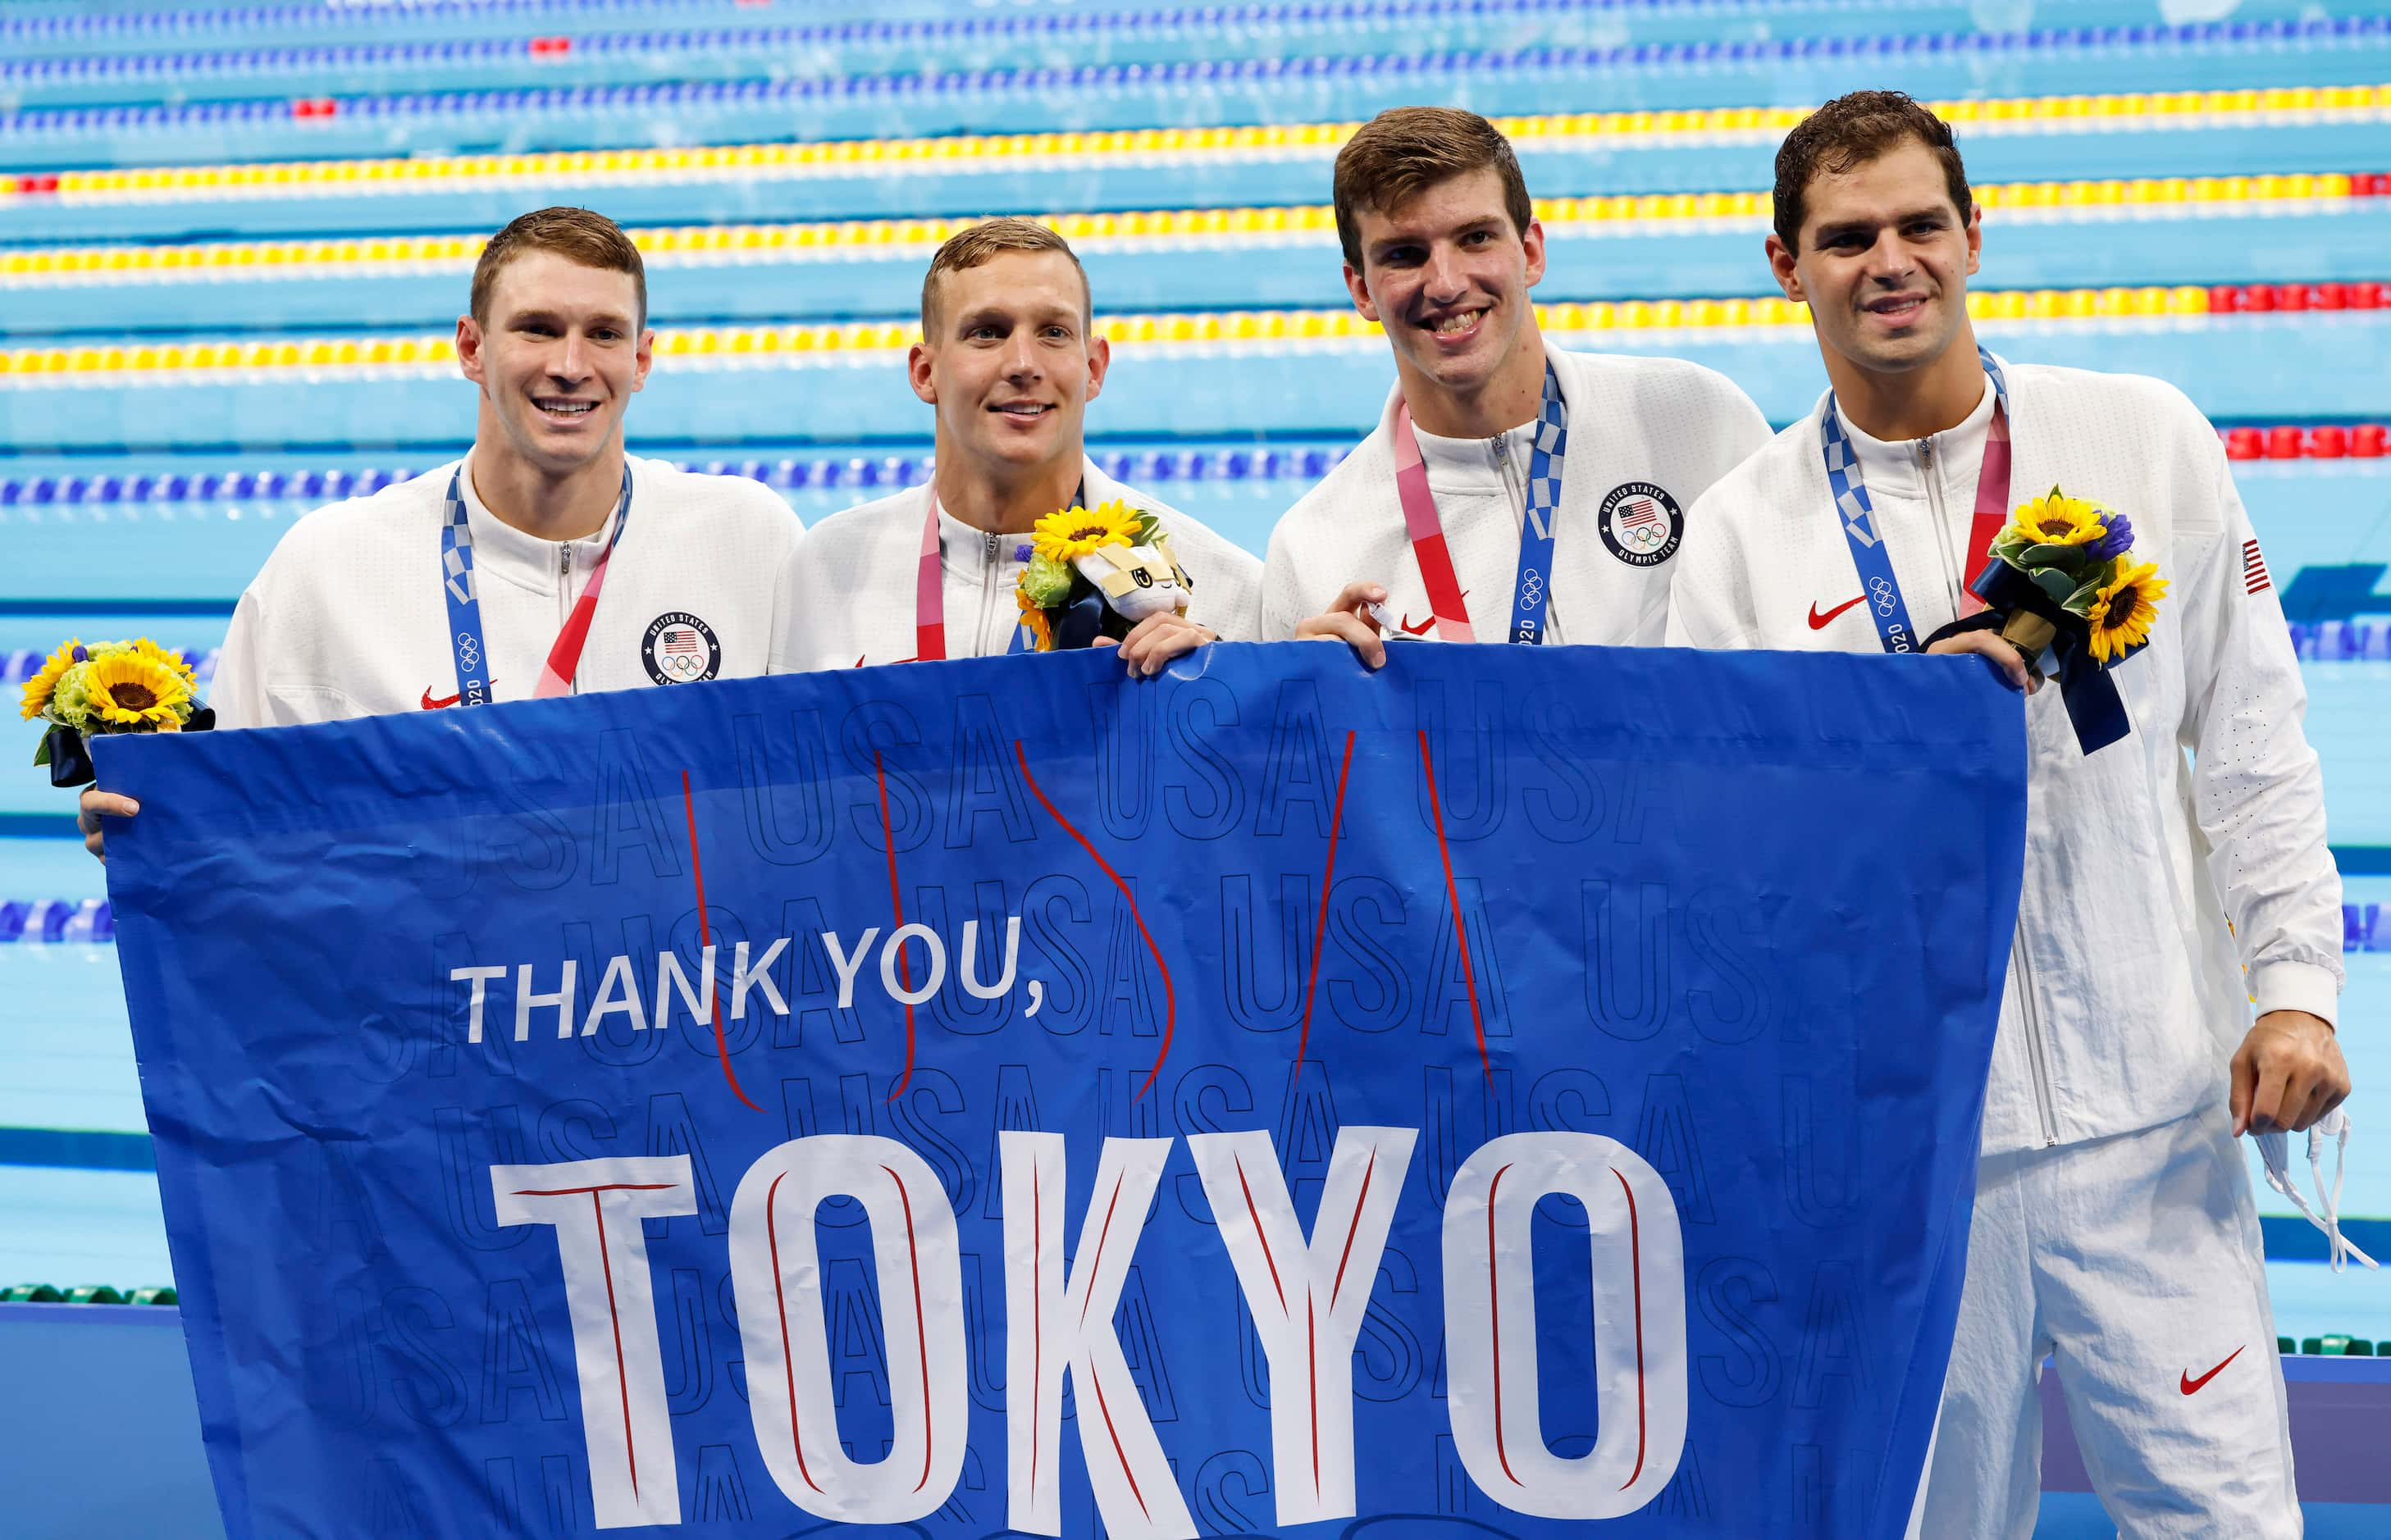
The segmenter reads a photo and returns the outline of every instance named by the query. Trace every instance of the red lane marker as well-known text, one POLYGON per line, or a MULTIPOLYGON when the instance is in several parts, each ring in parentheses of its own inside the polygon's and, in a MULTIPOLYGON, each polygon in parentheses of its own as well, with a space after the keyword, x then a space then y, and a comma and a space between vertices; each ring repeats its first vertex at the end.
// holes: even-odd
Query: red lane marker
POLYGON ((1499 1296, 1496 1276, 1494 1200, 1501 1180, 1511 1167, 1507 1163, 1497 1171, 1490 1184, 1487 1207, 1488 1266, 1490 1294, 1489 1316, 1493 1351, 1495 1431, 1498 1457, 1506 1476, 1517 1485, 1521 1485, 1508 1465, 1503 1418, 1499 1296))
POLYGON ((1620 1490, 1626 1491, 1639 1476, 1647 1457, 1647 1418, 1644 1343, 1641 1311, 1640 1229, 1635 1200, 1625 1177, 1614 1168, 1613 1174, 1619 1180, 1628 1203, 1631 1225, 1631 1262, 1634 1277, 1634 1299, 1635 1320, 1636 1358, 1638 1373, 1638 1457, 1629 1480, 1620 1490))
POLYGON ((1420 751, 1443 868, 1478 1047, 1490 1088, 1493 1084, 1491 1064, 1463 918, 1441 816, 1441 800, 1437 791, 1428 735, 1424 729, 1418 731, 1420 751))
POLYGON ((921 1292, 915 1227, 908 1192, 900 1176, 884 1164, 882 1168, 897 1184, 906 1221, 909 1259, 912 1276, 912 1290, 917 1318, 917 1337, 924 1406, 925 1454, 922 1476, 915 1489, 917 1493, 925 1487, 930 1471, 935 1445, 931 1409, 931 1390, 926 1360, 926 1325, 921 1292))
POLYGON ((1240 1160, 1233 1156, 1250 1218, 1264 1253, 1280 1305, 1284 1311, 1286 1304, 1283 1286, 1268 1239, 1259 1218, 1258 1212, 1240 1160))
POLYGON ((1355 738, 1354 731, 1348 729, 1327 848, 1312 962, 1305 998, 1295 1077, 1299 1084, 1305 1057, 1327 920, 1337 842, 1341 829, 1341 817, 1355 738))
POLYGON ((627 1377, 620 1334, 619 1314, 611 1271, 611 1258, 607 1255, 601 1198, 594 1189, 590 1194, 598 1227, 601 1253, 617 1362, 618 1384, 628 1469, 636 1503, 639 1494, 635 1444, 627 1400, 627 1377))
POLYGON ((1339 1265, 1332 1289, 1332 1313, 1341 1291, 1341 1287, 1375 1172, 1376 1151, 1374 1147, 1365 1174, 1364 1180, 1340 1258, 1339 1265))
POLYGON ((1152 1085, 1169 1054, 1175 1028, 1175 991, 1168 965, 1146 926, 1131 891, 1093 845, 1059 812, 1030 773, 1020 740, 1015 740, 1016 758, 1025 781, 1050 815, 1086 851, 1128 903, 1135 926, 1154 959, 1166 993, 1166 1021, 1157 1058, 1132 1100, 1142 1097, 1152 1085))
MULTIPOLYGON (((702 946, 711 945, 691 789, 689 772, 685 769, 681 773, 702 946)), ((762 1110, 743 1090, 733 1070, 728 1048, 717 986, 711 995, 712 1020, 717 1055, 727 1082, 740 1102, 754 1110, 762 1110)))
POLYGON ((792 1444, 802 1477, 809 1487, 819 1494, 822 1491, 811 1477, 803 1453, 794 1386, 794 1358, 789 1334, 785 1292, 777 1242, 776 1192, 787 1173, 775 1176, 767 1198, 768 1242, 774 1278, 784 1365, 784 1377, 791 1418, 792 1444))
MULTIPOLYGON (((874 749, 874 764, 896 928, 901 930, 905 923, 885 776, 880 751, 874 749)), ((915 1007, 908 1002, 904 1007, 906 1030, 905 1061, 903 1071, 885 1100, 892 1101, 907 1087, 914 1063, 916 1047, 915 1007)), ((907 993, 911 990, 910 963, 903 946, 897 947, 897 958, 900 982, 907 993)))

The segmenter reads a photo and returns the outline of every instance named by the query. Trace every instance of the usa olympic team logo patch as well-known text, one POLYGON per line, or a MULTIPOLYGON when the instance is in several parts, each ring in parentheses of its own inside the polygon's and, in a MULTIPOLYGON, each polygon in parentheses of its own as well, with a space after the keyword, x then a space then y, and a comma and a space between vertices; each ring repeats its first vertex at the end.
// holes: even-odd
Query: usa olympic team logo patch
POLYGON ((653 682, 661 685, 686 683, 714 678, 719 671, 721 657, 718 641, 707 623, 694 614, 675 611, 658 616, 646 631, 642 661, 653 682))
POLYGON ((1614 488, 1602 501, 1597 522, 1602 541, 1615 558, 1635 568, 1654 567, 1669 559, 1678 548, 1683 532, 1683 511, 1668 492, 1656 484, 1634 481, 1614 488))

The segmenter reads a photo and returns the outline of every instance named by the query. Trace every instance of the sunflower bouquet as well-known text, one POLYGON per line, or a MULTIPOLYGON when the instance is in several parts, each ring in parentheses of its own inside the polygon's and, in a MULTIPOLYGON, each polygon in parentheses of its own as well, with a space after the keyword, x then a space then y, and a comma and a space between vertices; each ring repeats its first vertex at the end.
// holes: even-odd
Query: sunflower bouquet
POLYGON ((2058 659, 2062 690, 2080 741, 2087 752, 2125 736, 2127 728, 2121 700, 2104 672, 2146 647, 2167 585, 2154 563, 2137 558, 2131 522, 2126 516, 2053 487, 2047 495, 2022 504, 1988 548, 1991 560, 1971 587, 1999 616, 2000 633, 2033 663, 2049 650, 2058 659))
POLYGON ((2024 577, 2045 602, 2036 606, 2012 591, 2010 604, 2002 605, 1979 590, 1987 602, 2011 610, 2002 635, 2034 657, 2051 646, 2067 616, 2080 622, 2082 642, 2098 666, 2110 667, 2146 645, 2167 584, 2157 577, 2156 564, 2135 559, 2131 524, 2126 516, 2066 494, 2055 485, 2047 496, 2023 504, 1988 549, 1997 561, 2024 577))
POLYGON ((1101 635, 1120 639, 1140 621, 1155 614, 1186 610, 1193 584, 1173 554, 1168 534, 1155 515, 1115 500, 1092 509, 1076 505, 1039 519, 1030 539, 1016 547, 1015 558, 1027 563, 1015 597, 1034 651, 1087 648, 1101 635))
POLYGON ((50 723, 32 763, 48 769, 54 785, 67 788, 89 783, 95 776, 84 739, 90 735, 197 730, 212 726, 214 715, 195 698, 195 673, 182 654, 145 639, 85 644, 71 638, 52 653, 24 688, 20 710, 21 720, 41 719, 50 723))

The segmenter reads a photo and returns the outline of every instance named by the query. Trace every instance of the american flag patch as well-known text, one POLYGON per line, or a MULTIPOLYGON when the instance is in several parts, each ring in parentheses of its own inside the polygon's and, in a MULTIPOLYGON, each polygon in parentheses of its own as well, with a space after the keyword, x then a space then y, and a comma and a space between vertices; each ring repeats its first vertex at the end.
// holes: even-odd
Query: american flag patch
POLYGON ((1621 505, 1620 522, 1622 527, 1630 529, 1657 525, 1662 522, 1658 504, 1648 497, 1636 496, 1627 499, 1621 505))
POLYGON ((2256 539, 2252 538, 2245 541, 2242 547, 2242 556, 2245 595, 2253 596, 2270 587, 2271 581, 2256 539))
POLYGON ((683 627, 675 627, 666 629, 662 638, 664 650, 667 656, 678 654, 693 654, 700 650, 699 637, 693 629, 683 627))

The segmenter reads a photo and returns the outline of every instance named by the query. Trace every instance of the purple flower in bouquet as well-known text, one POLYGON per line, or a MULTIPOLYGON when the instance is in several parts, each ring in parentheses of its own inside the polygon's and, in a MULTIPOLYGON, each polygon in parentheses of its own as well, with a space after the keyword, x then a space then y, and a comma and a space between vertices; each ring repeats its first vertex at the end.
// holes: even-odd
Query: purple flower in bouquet
POLYGON ((2103 535, 2089 546, 2088 555, 2093 561, 2106 561, 2124 555, 2132 547, 2133 532, 2128 519, 2123 513, 2106 513, 2102 518, 2103 535))

